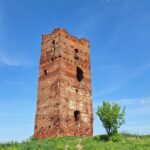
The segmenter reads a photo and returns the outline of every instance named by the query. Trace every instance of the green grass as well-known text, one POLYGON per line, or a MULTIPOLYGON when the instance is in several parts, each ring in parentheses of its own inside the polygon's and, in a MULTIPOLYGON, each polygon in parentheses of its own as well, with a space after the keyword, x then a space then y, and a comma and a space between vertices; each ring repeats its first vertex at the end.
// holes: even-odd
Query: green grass
POLYGON ((13 142, 5 143, 1 143, 0 146, 0 150, 64 150, 66 145, 68 144, 68 150, 77 150, 77 146, 80 140, 81 141, 82 149, 83 150, 150 150, 150 135, 146 136, 142 136, 127 134, 123 134, 122 133, 120 142, 113 142, 112 140, 108 140, 107 136, 106 135, 96 136, 92 138, 82 137, 59 137, 51 138, 40 140, 28 140, 21 143, 13 142))

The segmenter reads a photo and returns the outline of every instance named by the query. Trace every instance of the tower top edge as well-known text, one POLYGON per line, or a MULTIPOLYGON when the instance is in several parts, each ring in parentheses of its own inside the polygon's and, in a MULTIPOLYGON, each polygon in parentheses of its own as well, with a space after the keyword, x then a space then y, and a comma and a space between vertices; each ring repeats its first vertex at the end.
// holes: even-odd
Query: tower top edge
POLYGON ((54 35, 58 33, 63 34, 65 37, 77 42, 81 42, 79 43, 84 44, 88 46, 90 45, 90 41, 85 38, 77 38, 77 37, 70 34, 68 32, 65 28, 54 28, 51 33, 46 34, 42 34, 42 36, 50 36, 54 35))

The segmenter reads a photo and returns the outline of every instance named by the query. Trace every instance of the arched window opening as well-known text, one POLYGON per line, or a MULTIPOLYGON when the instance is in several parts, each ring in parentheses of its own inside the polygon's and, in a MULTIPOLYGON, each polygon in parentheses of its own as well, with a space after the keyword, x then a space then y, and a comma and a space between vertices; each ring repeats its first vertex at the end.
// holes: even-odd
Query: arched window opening
POLYGON ((81 82, 84 78, 84 76, 83 72, 81 68, 77 67, 77 72, 76 76, 78 81, 81 82))
POLYGON ((48 73, 48 72, 45 68, 44 73, 45 77, 48 73))
POLYGON ((75 110, 74 115, 75 122, 78 122, 80 119, 80 111, 76 111, 75 110))

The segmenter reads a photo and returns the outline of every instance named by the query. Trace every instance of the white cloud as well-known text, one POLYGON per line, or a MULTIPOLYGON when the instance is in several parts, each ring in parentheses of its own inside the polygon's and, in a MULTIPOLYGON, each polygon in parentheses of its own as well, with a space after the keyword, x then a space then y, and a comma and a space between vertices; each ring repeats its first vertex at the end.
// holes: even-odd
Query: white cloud
POLYGON ((12 66, 19 66, 20 64, 16 59, 9 57, 4 56, 0 56, 0 64, 2 64, 12 66))
MULTIPOLYGON (((150 107, 150 97, 145 97, 141 98, 129 98, 117 100, 108 100, 113 103, 113 102, 117 103, 122 106, 133 107, 133 111, 135 109, 141 109, 142 111, 142 107, 144 110, 144 106, 149 107, 150 107)), ((100 104, 96 101, 94 101, 94 105, 98 105, 97 106, 100 104)), ((150 108, 149 111, 150 113, 150 108)))
POLYGON ((147 99, 142 99, 140 102, 141 104, 146 105, 150 105, 150 98, 145 98, 147 99))
POLYGON ((30 61, 26 58, 24 57, 26 56, 18 56, 16 53, 16 56, 11 56, 11 55, 7 53, 7 54, 3 52, 1 52, 0 57, 0 65, 13 66, 32 66, 33 65, 31 61, 30 61))
MULTIPOLYGON (((19 55, 21 54, 17 54, 13 55, 15 54, 12 55, 8 49, 9 48, 3 48, 5 47, 9 47, 6 45, 9 45, 8 43, 6 44, 6 41, 8 41, 8 39, 6 35, 6 29, 4 25, 5 25, 4 18, 5 20, 5 14, 3 6, 4 5, 2 1, 0 0, 0 44, 1 42, 0 47, 0 67, 1 65, 10 66, 31 66, 32 64, 26 57, 22 56, 19 55)), ((11 48, 10 50, 12 51, 11 48)))

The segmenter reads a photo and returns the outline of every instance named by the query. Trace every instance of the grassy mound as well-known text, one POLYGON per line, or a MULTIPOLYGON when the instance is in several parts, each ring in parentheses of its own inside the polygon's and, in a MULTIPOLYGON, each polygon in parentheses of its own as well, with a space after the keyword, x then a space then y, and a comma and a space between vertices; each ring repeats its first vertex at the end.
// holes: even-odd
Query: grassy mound
POLYGON ((25 141, 21 143, 13 142, 2 144, 1 142, 0 146, 0 150, 66 150, 80 150, 78 149, 87 150, 150 150, 150 136, 141 136, 126 134, 124 134, 120 136, 118 141, 118 137, 113 137, 109 139, 106 135, 96 136, 92 138, 82 137, 59 137, 51 138, 40 140, 33 140, 35 139, 25 141))

